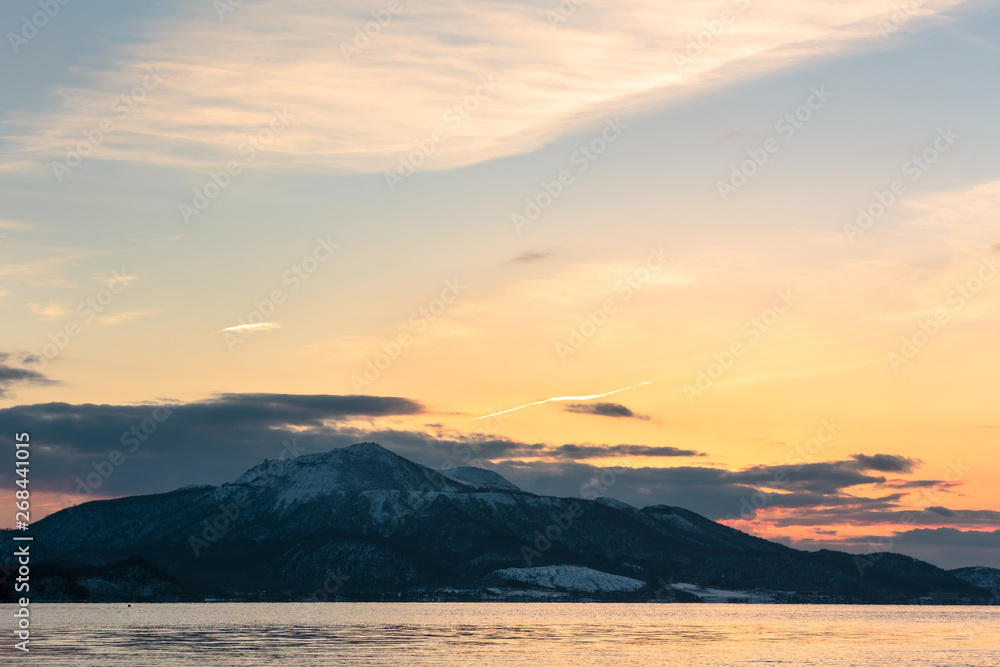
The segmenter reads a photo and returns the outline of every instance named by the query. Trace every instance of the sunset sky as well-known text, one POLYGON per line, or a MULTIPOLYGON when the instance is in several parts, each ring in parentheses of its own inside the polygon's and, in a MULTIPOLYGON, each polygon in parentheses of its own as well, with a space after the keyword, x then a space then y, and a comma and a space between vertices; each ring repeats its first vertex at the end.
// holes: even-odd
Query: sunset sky
MULTIPOLYGON (((495 469, 526 490, 555 495, 608 495, 638 506, 677 504, 752 533, 804 548, 889 549, 950 567, 1000 564, 1000 411, 997 400, 1000 269, 1000 4, 983 2, 762 1, 694 2, 311 0, 68 2, 46 16, 35 1, 9 0, 0 14, 0 333, 0 432, 9 455, 15 430, 32 432, 35 517, 84 500, 227 482, 261 460, 372 441, 433 468, 472 463, 495 469)), ((0 503, 13 495, 12 464, 0 466, 0 503)))

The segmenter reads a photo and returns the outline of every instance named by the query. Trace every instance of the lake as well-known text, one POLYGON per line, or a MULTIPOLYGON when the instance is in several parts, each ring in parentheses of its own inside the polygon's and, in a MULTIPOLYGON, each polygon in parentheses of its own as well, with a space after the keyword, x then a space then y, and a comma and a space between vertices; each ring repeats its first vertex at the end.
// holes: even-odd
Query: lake
MULTIPOLYGON (((370 603, 257 603, 149 604, 38 604, 32 605, 31 665, 156 665, 353 665, 407 667, 411 665, 513 666, 640 665, 728 666, 733 665, 970 666, 995 667, 1000 664, 1000 607, 932 607, 669 604, 370 603)), ((25 654, 13 649, 12 605, 3 605, 2 663, 25 654)))

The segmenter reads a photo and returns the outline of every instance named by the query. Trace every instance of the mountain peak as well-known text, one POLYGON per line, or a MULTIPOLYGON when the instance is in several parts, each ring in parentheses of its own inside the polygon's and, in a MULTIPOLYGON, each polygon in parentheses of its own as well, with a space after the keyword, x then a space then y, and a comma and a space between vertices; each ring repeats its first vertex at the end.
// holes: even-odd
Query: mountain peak
POLYGON ((369 442, 365 442, 355 443, 342 449, 349 451, 362 452, 381 453, 383 452, 391 454, 393 453, 379 444, 374 442, 369 442))
POLYGON ((233 484, 246 486, 259 490, 270 490, 277 494, 278 505, 294 504, 339 492, 390 491, 409 491, 414 489, 429 488, 449 492, 470 492, 470 485, 446 477, 426 467, 404 458, 374 442, 362 442, 345 447, 318 453, 305 454, 294 458, 268 461, 252 468, 237 479, 233 484))

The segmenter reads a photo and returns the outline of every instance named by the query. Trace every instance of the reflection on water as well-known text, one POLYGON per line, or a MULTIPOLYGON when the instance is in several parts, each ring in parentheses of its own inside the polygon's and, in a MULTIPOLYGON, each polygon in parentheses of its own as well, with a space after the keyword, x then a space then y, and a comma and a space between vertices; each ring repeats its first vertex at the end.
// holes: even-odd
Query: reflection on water
MULTIPOLYGON (((417 603, 217 604, 101 604, 95 605, 35 604, 32 609, 31 665, 316 665, 443 665, 560 667, 611 662, 615 665, 846 665, 883 667, 917 665, 994 667, 1000 664, 1000 607, 897 607, 759 605, 417 603)), ((7 643, 5 659, 14 652, 7 643)))

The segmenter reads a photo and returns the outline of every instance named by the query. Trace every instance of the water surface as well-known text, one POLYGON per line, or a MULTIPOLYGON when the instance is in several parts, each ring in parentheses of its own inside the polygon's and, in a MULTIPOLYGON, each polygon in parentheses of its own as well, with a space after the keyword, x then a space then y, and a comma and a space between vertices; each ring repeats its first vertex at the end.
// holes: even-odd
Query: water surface
MULTIPOLYGON (((687 667, 745 665, 957 666, 996 667, 1000 662, 1000 607, 930 607, 663 604, 365 603, 319 603, 285 604, 218 603, 212 604, 34 604, 30 665, 156 665, 364 665, 368 666, 453 665, 480 667, 555 667, 585 665, 683 665, 687 667)), ((3 659, 23 655, 2 641, 3 659)), ((9 619, 14 607, 4 604, 0 614, 9 619)), ((7 635, 12 635, 11 623, 4 623, 7 635)))

